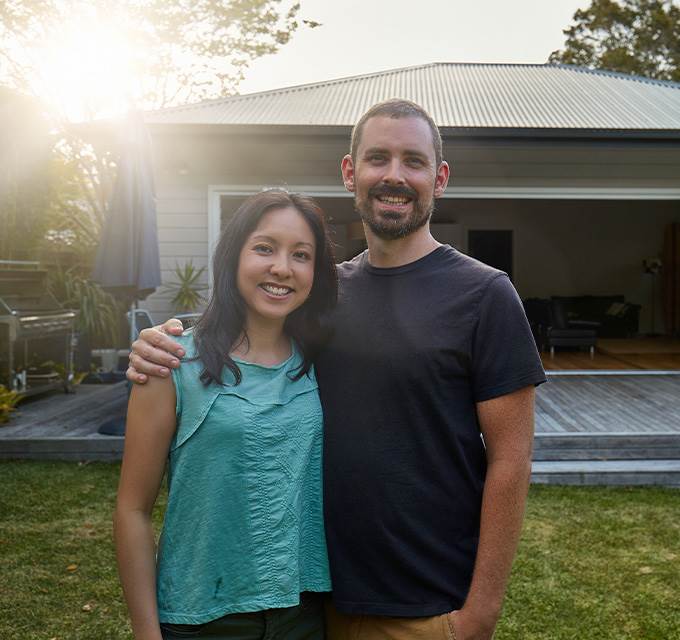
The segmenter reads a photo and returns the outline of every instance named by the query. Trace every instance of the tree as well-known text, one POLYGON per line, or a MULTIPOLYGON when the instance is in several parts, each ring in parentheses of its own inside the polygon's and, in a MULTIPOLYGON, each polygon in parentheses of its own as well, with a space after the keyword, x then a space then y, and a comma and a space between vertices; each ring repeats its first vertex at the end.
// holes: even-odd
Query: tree
MULTIPOLYGON (((299 19, 300 4, 293 0, 71 0, 0 0, 0 80, 16 99, 3 105, 0 85, 0 113, 13 112, 2 120, 6 126, 13 117, 21 122, 27 120, 18 95, 42 98, 46 88, 63 86, 67 70, 89 56, 103 60, 90 66, 94 76, 77 79, 72 91, 80 91, 92 81, 106 87, 113 84, 113 63, 124 58, 126 76, 136 80, 126 87, 128 108, 154 109, 233 94, 248 65, 258 57, 276 52, 301 25, 314 29, 320 23, 299 19), (51 60, 69 49, 71 58, 51 60)), ((50 135, 34 136, 35 127, 3 127, 10 135, 15 131, 13 146, 0 145, 0 220, 6 233, 0 245, 0 254, 20 255, 12 238, 22 238, 21 256, 35 251, 35 237, 46 233, 51 244, 92 253, 96 246, 115 175, 115 164, 110 149, 97 151, 80 135, 82 131, 68 123, 68 115, 53 104, 47 115, 50 135), (37 136, 50 151, 50 159, 30 175, 24 170, 18 180, 17 161, 26 155, 23 149, 37 136), (31 231, 31 238, 21 233, 21 227, 31 231), (31 216, 23 215, 19 208, 30 209, 31 216), (45 199, 46 187, 55 187, 45 199), (38 211, 44 214, 36 225, 38 211)), ((109 106, 106 97, 87 105, 86 118, 101 117, 109 106)))
POLYGON ((574 23, 562 32, 567 36, 564 48, 553 52, 549 58, 549 62, 570 64, 619 72, 663 80, 680 81, 680 7, 677 2, 657 0, 592 0, 591 6, 586 9, 576 11, 573 17, 574 23))
MULTIPOLYGON (((44 73, 45 55, 49 55, 48 43, 58 40, 82 38, 84 31, 100 28, 105 40, 98 44, 102 47, 117 47, 115 54, 126 58, 130 72, 138 79, 139 86, 134 88, 136 107, 157 108, 227 95, 234 92, 245 70, 254 59, 277 51, 301 25, 298 16, 301 4, 280 0, 126 0, 118 2, 106 0, 0 0, 0 81, 30 94, 36 94, 36 83, 44 73)), ((315 28, 320 24, 310 20, 301 20, 307 28, 315 28)), ((102 68, 99 73, 106 74, 108 69, 102 68)))
POLYGON ((101 198, 111 189, 106 180, 110 180, 111 168, 100 165, 108 161, 105 153, 98 157, 89 152, 87 145, 83 144, 79 153, 75 153, 74 135, 67 139, 53 127, 45 114, 46 108, 39 100, 0 86, 0 110, 3 125, 0 129, 0 259, 35 260, 42 254, 69 254, 71 260, 87 263, 96 246, 106 204, 101 198))
POLYGON ((2 117, 2 127, 0 131, 0 259, 12 259, 29 260, 45 230, 43 214, 49 202, 49 180, 51 144, 48 124, 43 116, 38 101, 0 87, 0 113, 2 117))

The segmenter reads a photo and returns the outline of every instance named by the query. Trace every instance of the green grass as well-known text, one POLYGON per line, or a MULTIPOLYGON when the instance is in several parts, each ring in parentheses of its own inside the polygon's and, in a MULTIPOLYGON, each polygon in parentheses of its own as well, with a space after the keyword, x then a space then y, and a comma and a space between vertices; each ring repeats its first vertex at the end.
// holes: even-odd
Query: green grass
POLYGON ((112 517, 120 465, 100 463, 84 464, 52 462, 0 462, 0 554, 2 558, 0 586, 0 637, 4 640, 116 640, 132 638, 118 579, 112 540, 112 517))
MULTIPOLYGON (((496 640, 680 640, 680 491, 651 488, 625 489, 546 487, 535 486, 531 490, 526 527, 496 640)), ((119 465, 22 462, 0 462, 0 637, 4 640, 114 640, 131 638, 117 577, 111 538, 111 518, 119 469, 119 465)))
POLYGON ((531 491, 524 534, 513 572, 503 617, 495 640, 526 638, 534 640, 586 639, 591 640, 680 640, 680 490, 654 488, 556 487, 534 486, 531 491))

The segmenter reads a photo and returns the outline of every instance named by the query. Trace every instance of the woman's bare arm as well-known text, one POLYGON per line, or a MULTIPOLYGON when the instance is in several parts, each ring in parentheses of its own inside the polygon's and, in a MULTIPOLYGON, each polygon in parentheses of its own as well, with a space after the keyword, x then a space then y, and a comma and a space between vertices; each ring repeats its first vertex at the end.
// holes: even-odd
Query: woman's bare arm
POLYGON ((156 578, 155 545, 151 516, 162 480, 169 448, 176 428, 175 405, 175 389, 171 378, 154 378, 142 387, 134 386, 130 399, 126 427, 125 445, 114 522, 114 533, 119 573, 131 620, 135 640, 161 640, 156 601, 156 578))

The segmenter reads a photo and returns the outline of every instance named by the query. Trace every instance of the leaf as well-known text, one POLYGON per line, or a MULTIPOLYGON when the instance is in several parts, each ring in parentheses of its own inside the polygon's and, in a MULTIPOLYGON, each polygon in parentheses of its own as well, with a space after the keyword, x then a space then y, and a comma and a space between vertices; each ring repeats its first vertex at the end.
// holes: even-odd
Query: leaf
POLYGON ((199 283, 201 277, 205 271, 205 267, 196 268, 191 259, 181 266, 177 263, 174 272, 177 281, 169 284, 165 286, 165 291, 174 294, 172 303, 178 310, 192 312, 196 310, 204 300, 204 298, 201 292, 206 290, 208 287, 199 283))

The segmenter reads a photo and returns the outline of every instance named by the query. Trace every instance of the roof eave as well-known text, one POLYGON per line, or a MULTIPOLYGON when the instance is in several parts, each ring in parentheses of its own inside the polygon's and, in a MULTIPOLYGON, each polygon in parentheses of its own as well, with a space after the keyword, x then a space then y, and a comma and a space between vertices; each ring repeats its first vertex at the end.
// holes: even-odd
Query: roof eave
POLYGON ((151 122, 146 124, 152 134, 170 134, 174 135, 181 134, 206 135, 214 134, 243 136, 248 135, 310 135, 339 136, 350 135, 352 127, 348 125, 305 125, 253 124, 224 124, 202 123, 157 123, 151 122))
MULTIPOLYGON (((680 140, 680 129, 603 129, 581 128, 547 128, 497 127, 439 127, 443 138, 512 138, 601 140, 606 139, 633 140, 680 140)), ((348 137, 351 133, 352 125, 257 125, 176 123, 148 123, 150 131, 155 134, 232 135, 244 136, 249 135, 273 135, 290 136, 309 135, 348 137)))
MULTIPOLYGON (((440 127, 443 139, 476 138, 486 139, 565 140, 612 140, 631 141, 635 140, 654 141, 680 141, 680 129, 613 129, 567 128, 477 127, 440 127)), ((285 125, 189 123, 165 123, 152 122, 146 123, 152 135, 243 136, 317 136, 350 138, 352 125, 285 125)), ((98 122, 79 127, 80 133, 87 138, 103 136, 107 137, 116 131, 111 122, 98 122)))
POLYGON ((510 127, 440 127, 441 134, 445 138, 473 137, 480 138, 496 138, 549 139, 562 140, 566 139, 597 140, 680 140, 680 129, 605 129, 583 128, 532 128, 510 127))

